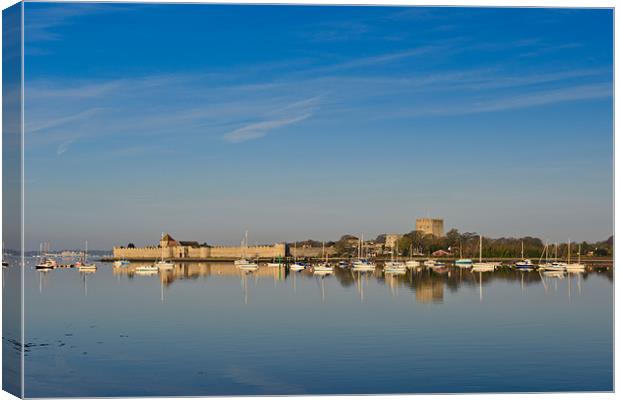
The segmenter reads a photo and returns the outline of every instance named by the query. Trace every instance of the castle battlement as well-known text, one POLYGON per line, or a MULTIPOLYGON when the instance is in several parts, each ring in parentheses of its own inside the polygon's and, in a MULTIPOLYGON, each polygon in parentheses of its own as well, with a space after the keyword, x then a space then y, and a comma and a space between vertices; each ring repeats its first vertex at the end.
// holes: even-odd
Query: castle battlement
POLYGON ((159 246, 150 246, 130 248, 117 246, 113 247, 113 258, 118 259, 145 260, 153 260, 161 258, 172 259, 232 259, 244 257, 259 258, 268 258, 285 257, 286 253, 286 243, 278 243, 271 245, 241 246, 222 246, 200 245, 196 242, 190 242, 178 241, 172 238, 169 234, 164 234, 161 239, 159 246))

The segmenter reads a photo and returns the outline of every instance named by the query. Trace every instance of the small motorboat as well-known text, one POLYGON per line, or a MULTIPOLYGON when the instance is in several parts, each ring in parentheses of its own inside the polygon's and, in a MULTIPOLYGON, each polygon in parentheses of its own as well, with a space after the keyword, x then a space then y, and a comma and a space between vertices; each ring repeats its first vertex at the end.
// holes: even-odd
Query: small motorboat
POLYGON ((164 260, 163 260, 156 262, 155 265, 158 269, 163 270, 169 270, 174 268, 174 263, 170 261, 164 260))
POLYGON ((130 262, 126 260, 116 260, 118 261, 114 261, 113 265, 115 266, 113 267, 124 267, 130 264, 130 262))
POLYGON ((313 267, 313 272, 316 274, 328 274, 333 273, 334 269, 333 266, 327 263, 321 263, 314 266, 313 267))
POLYGON ((244 262, 246 263, 242 263, 236 264, 237 268, 238 268, 243 271, 254 271, 258 270, 259 266, 257 263, 249 261, 244 262))
POLYGON ((495 263, 489 262, 477 262, 479 263, 474 263, 473 262, 471 271, 474 272, 488 272, 493 271, 495 270, 497 266, 495 263))
POLYGON ((515 268, 520 269, 532 269, 536 267, 536 265, 529 259, 525 259, 515 263, 515 268))
POLYGON ((543 271, 559 271, 564 272, 566 269, 566 265, 568 264, 561 262, 550 262, 552 263, 547 263, 539 265, 539 269, 543 271))
POLYGON ((57 267, 58 265, 56 261, 52 259, 48 258, 44 258, 34 267, 37 269, 53 269, 57 267))
POLYGON ((570 264, 566 264, 564 267, 566 271, 571 273, 584 272, 586 267, 586 266, 580 263, 572 263, 570 264))
POLYGON ((455 266, 463 268, 469 268, 473 266, 473 260, 471 259, 466 259, 462 258, 455 261, 455 266))
POLYGON ((138 272, 158 272, 159 270, 159 268, 155 265, 142 265, 144 266, 139 266, 135 268, 135 271, 138 272))
POLYGON ((283 265, 282 263, 280 263, 270 262, 265 265, 268 267, 279 267, 283 265))
POLYGON ((357 271, 363 272, 367 272, 374 271, 376 268, 376 264, 375 264, 371 262, 367 259, 359 259, 355 261, 354 261, 352 266, 352 270, 357 271))
POLYGON ((295 262, 289 266, 289 269, 292 271, 300 271, 306 269, 306 265, 300 262, 295 262))
POLYGON ((389 261, 385 263, 384 267, 384 271, 385 273, 396 274, 405 273, 406 271, 406 267, 404 263, 395 261, 389 261))

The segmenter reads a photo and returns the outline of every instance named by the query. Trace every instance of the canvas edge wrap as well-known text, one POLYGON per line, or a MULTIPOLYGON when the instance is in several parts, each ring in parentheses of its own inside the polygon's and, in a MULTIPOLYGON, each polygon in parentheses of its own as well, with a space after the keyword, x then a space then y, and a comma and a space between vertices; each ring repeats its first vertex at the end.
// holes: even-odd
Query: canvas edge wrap
POLYGON ((24 369, 23 316, 23 267, 24 263, 23 228, 23 72, 23 1, 3 10, 2 16, 3 28, 2 64, 3 68, 2 81, 3 85, 2 102, 3 112, 2 129, 2 237, 5 251, 11 254, 8 267, 2 269, 3 297, 2 324, 3 351, 2 390, 18 397, 24 397, 23 373, 24 369))

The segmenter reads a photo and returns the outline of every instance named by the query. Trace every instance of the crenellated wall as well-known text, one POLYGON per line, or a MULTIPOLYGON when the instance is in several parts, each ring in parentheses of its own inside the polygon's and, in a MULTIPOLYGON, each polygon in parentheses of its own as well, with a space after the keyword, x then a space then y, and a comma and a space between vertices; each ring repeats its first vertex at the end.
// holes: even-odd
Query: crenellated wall
POLYGON ((243 247, 239 246, 193 247, 184 246, 164 247, 125 248, 117 247, 113 247, 113 257, 116 259, 141 260, 152 260, 161 258, 172 259, 213 259, 217 258, 228 259, 232 259, 244 257, 251 258, 265 258, 284 257, 286 253, 286 245, 282 243, 271 245, 255 246, 243 247))
MULTIPOLYGON (((295 247, 289 245, 288 254, 293 257, 304 258, 306 257, 311 258, 316 258, 323 257, 323 247, 299 247, 295 248, 295 247)), ((332 246, 325 248, 325 253, 329 256, 333 256, 336 252, 336 248, 332 246)))

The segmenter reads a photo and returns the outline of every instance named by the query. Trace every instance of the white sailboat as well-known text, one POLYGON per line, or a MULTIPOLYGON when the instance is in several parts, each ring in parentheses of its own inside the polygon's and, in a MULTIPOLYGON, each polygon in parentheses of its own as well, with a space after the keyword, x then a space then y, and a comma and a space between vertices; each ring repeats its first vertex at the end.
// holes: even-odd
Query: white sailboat
POLYGON ((159 268, 155 265, 143 265, 141 266, 137 266, 134 271, 138 274, 141 275, 148 275, 157 274, 159 270, 159 268))
POLYGON ((266 265, 268 267, 281 267, 283 264, 280 262, 276 262, 274 257, 273 262, 267 262, 266 265))
POLYGON ((391 273, 395 274, 402 273, 406 272, 406 267, 404 263, 399 261, 398 258, 398 243, 396 243, 396 262, 394 259, 394 250, 392 250, 391 255, 391 261, 386 262, 384 266, 384 272, 387 273, 391 273))
POLYGON ((475 272, 481 272, 494 271, 496 267, 496 264, 492 262, 482 262, 482 235, 480 235, 479 240, 479 262, 477 263, 473 263, 472 267, 472 271, 475 272))
POLYGON ((376 265, 368 260, 368 259, 363 257, 364 254, 363 249, 363 234, 362 234, 358 244, 358 258, 353 261, 352 270, 356 271, 365 272, 370 272, 376 270, 376 265))
POLYGON ((127 260, 117 260, 113 262, 114 267, 124 267, 129 265, 131 263, 127 260))
POLYGON ((296 242, 294 244, 294 260, 293 264, 290 265, 289 268, 292 271, 300 271, 305 269, 306 267, 305 265, 297 261, 297 257, 296 242))
POLYGON ((80 271, 93 271, 97 269, 97 268, 96 264, 87 262, 87 253, 88 243, 89 242, 85 241, 85 249, 83 253, 83 258, 79 261, 76 264, 76 265, 80 271))
POLYGON ((515 268, 520 269, 532 269, 537 266, 529 259, 525 259, 524 256, 524 243, 522 239, 521 248, 521 260, 515 263, 515 268))
POLYGON ((539 266, 539 270, 551 272, 555 271, 563 274, 563 273, 566 269, 565 267, 567 264, 563 262, 558 261, 558 246, 556 242, 555 247, 555 254, 554 261, 545 263, 545 264, 539 266))
POLYGON ((411 268, 419 267, 421 265, 419 261, 413 259, 413 246, 411 243, 410 249, 409 256, 410 254, 410 259, 405 262, 406 267, 411 268))
POLYGON ((234 261, 234 265, 238 267, 239 269, 247 271, 253 271, 258 269, 258 264, 247 259, 245 254, 247 250, 248 246, 248 232, 246 229, 245 233, 245 237, 244 241, 242 245, 243 251, 242 258, 234 261))
POLYGON ((328 274, 332 273, 334 269, 332 265, 328 263, 328 256, 325 251, 325 244, 323 241, 322 250, 324 258, 324 262, 318 264, 313 267, 313 270, 314 274, 328 274))
POLYGON ((9 263, 8 265, 7 257, 4 246, 4 240, 2 243, 2 266, 4 267, 8 267, 9 263))
POLYGON ((44 247, 42 242, 40 245, 39 261, 35 266, 36 269, 41 270, 48 270, 56 268, 58 266, 57 261, 53 259, 44 255, 44 247))
POLYGON ((463 258, 462 253, 462 245, 463 244, 459 243, 459 256, 460 258, 455 261, 455 265, 462 268, 468 268, 472 267, 473 263, 473 260, 468 258, 463 258))
POLYGON ((581 246, 579 243, 578 258, 578 262, 576 263, 571 263, 570 243, 570 239, 568 242, 568 261, 566 265, 564 266, 567 272, 571 272, 576 273, 585 271, 585 265, 581 264, 580 255, 581 257, 581 246))
MULTIPOLYGON (((161 258, 160 260, 155 262, 154 267, 156 267, 161 270, 166 270, 173 269, 174 267, 174 263, 170 261, 165 259, 164 254, 164 248, 162 245, 161 250, 161 258)), ((162 239, 164 235, 162 232, 162 239)))

